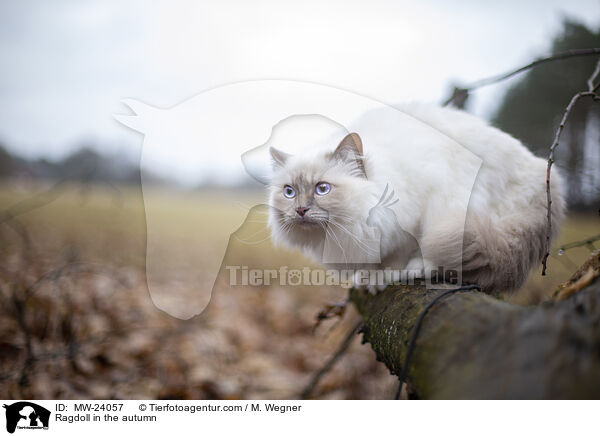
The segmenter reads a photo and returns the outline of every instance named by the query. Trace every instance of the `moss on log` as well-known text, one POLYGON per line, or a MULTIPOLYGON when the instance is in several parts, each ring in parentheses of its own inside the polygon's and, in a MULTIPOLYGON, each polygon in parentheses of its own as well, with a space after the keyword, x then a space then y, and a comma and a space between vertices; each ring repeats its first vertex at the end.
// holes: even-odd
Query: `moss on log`
MULTIPOLYGON (((430 399, 541 399, 600 398, 600 279, 563 301, 546 303, 533 307, 515 306, 479 292, 459 292, 446 297, 433 306, 426 316, 409 364, 407 380, 409 391, 419 398, 430 399)), ((443 291, 426 289, 420 286, 391 286, 376 296, 365 291, 352 289, 349 296, 364 320, 363 340, 370 343, 379 358, 395 375, 400 374, 412 332, 419 315, 428 303, 443 291)))

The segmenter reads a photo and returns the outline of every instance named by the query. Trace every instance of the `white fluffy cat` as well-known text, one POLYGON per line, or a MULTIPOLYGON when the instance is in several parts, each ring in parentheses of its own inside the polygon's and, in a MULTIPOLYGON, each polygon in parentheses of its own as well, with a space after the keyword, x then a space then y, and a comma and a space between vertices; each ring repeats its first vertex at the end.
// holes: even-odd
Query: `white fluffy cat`
MULTIPOLYGON (((475 283, 487 292, 504 292, 516 289, 522 285, 532 267, 539 264, 543 256, 546 242, 546 161, 536 157, 516 139, 461 111, 424 104, 408 104, 395 111, 371 111, 351 126, 354 133, 338 138, 317 150, 307 144, 306 152, 290 155, 275 148, 270 149, 274 164, 270 190, 271 212, 269 222, 273 240, 284 245, 300 248, 312 258, 320 262, 369 268, 420 269, 426 272, 439 269, 462 271, 462 283, 475 283)), ((561 176, 554 170, 551 182, 553 197, 553 238, 565 213, 561 176)))

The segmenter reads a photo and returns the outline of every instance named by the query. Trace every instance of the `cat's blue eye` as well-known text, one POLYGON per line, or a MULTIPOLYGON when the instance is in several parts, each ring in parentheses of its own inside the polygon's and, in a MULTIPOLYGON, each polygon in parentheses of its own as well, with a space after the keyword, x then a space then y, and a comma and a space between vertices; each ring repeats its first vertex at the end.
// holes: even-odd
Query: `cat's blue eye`
POLYGON ((288 185, 285 185, 283 191, 284 196, 287 198, 294 198, 296 194, 294 188, 288 185))
POLYGON ((331 189, 330 183, 322 182, 318 184, 317 183, 315 190, 316 194, 321 195, 325 195, 329 193, 331 189))

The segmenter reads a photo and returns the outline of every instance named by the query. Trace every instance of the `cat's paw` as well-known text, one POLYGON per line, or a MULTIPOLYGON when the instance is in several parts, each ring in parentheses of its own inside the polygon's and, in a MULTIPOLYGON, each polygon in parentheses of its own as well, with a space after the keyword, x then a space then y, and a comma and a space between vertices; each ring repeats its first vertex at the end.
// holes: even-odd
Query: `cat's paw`
POLYGON ((424 270, 424 262, 422 258, 420 257, 415 257, 410 260, 407 264, 405 268, 407 272, 417 273, 421 273, 422 274, 424 270))

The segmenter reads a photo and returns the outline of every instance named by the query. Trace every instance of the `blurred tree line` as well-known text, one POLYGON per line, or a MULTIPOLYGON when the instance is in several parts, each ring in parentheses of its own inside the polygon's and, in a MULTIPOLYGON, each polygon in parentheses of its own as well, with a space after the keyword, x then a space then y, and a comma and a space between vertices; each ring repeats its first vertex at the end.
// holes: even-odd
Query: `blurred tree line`
POLYGON ((140 183, 140 175, 139 166, 131 162, 124 156, 108 156, 101 154, 93 149, 85 146, 77 150, 58 161, 50 161, 46 159, 27 159, 12 154, 0 145, 0 179, 40 180, 55 181, 69 180, 86 183, 92 183, 97 182, 140 183))
MULTIPOLYGON (((493 120, 494 125, 520 139, 538 156, 547 158, 557 128, 565 108, 574 94, 587 89, 587 81, 593 72, 598 59, 597 55, 558 61, 537 66, 525 74, 507 91, 493 120)), ((585 98, 577 104, 570 116, 557 151, 556 163, 563 170, 567 183, 567 195, 571 208, 596 210, 600 199, 600 103, 585 98)), ((600 31, 593 31, 582 24, 566 19, 562 29, 552 42, 551 53, 563 52, 572 49, 600 47, 600 31)))

